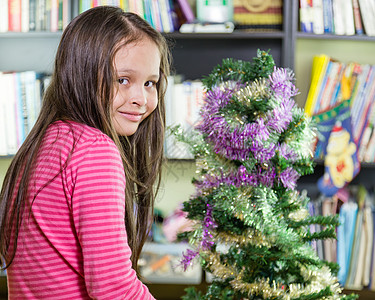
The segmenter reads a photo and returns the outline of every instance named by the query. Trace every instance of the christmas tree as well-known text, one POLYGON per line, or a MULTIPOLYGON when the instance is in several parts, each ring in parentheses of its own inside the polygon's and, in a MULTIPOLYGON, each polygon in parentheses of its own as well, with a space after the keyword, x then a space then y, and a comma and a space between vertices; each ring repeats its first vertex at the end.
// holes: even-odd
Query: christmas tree
POLYGON ((335 228, 338 224, 337 216, 311 217, 307 209, 308 196, 296 190, 297 181, 300 176, 313 172, 313 155, 311 147, 314 136, 314 126, 303 110, 297 107, 293 99, 297 92, 291 70, 276 67, 272 56, 267 52, 258 50, 257 56, 250 62, 231 59, 226 59, 202 80, 206 90, 205 102, 201 111, 201 120, 192 134, 182 133, 174 129, 176 136, 190 145, 197 163, 197 176, 193 181, 196 189, 195 193, 184 205, 188 218, 195 221, 195 230, 182 234, 180 238, 187 238, 193 249, 183 253, 182 264, 187 269, 194 259, 199 259, 204 270, 212 274, 213 280, 204 294, 190 287, 183 299, 352 299, 357 297, 340 295, 342 291, 336 277, 337 265, 320 260, 309 242, 318 239, 335 238, 335 228), (324 225, 324 231, 311 233, 308 228, 312 224, 324 225))

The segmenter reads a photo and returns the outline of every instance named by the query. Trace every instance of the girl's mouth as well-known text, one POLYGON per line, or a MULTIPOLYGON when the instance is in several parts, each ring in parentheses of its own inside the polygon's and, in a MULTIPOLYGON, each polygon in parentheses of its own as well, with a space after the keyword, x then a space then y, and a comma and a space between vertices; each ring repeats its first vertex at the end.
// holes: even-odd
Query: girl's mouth
POLYGON ((138 122, 142 120, 143 114, 141 113, 123 112, 118 112, 127 119, 134 122, 138 122))

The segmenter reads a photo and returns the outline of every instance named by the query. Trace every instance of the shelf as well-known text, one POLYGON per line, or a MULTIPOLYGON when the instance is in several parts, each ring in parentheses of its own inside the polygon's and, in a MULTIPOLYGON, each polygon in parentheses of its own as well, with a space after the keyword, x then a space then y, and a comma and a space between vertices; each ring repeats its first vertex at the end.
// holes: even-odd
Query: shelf
POLYGON ((315 34, 311 33, 297 32, 296 37, 300 39, 311 39, 332 40, 341 40, 360 41, 364 41, 375 42, 375 37, 371 37, 366 35, 344 35, 324 34, 315 34))
POLYGON ((62 32, 60 31, 55 32, 41 31, 36 31, 32 32, 10 32, 0 33, 0 38, 3 39, 11 39, 18 38, 16 39, 32 38, 30 39, 37 38, 61 38, 62 32))
POLYGON ((285 33, 281 31, 248 31, 236 30, 232 33, 178 33, 180 32, 164 33, 163 35, 168 38, 179 39, 282 39, 285 37, 285 33))

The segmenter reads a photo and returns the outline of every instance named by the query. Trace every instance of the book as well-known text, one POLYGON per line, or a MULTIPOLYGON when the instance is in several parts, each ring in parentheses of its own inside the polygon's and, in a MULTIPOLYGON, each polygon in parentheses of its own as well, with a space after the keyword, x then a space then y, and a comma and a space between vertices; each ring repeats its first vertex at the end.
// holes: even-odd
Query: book
POLYGON ((28 130, 28 120, 27 122, 28 115, 26 103, 26 97, 25 84, 23 74, 18 72, 13 73, 14 78, 15 100, 16 106, 15 115, 17 135, 17 148, 22 144, 25 138, 26 134, 28 130))
POLYGON ((316 34, 323 34, 324 32, 324 23, 323 4, 323 0, 312 0, 313 6, 313 33, 316 34))
POLYGON ((164 32, 169 33, 167 32, 172 32, 174 31, 169 9, 169 0, 159 0, 159 11, 160 9, 161 20, 163 31, 164 32))
POLYGON ((355 226, 355 221, 357 217, 358 208, 358 204, 352 200, 350 200, 341 206, 339 214, 339 222, 340 224, 337 229, 337 262, 339 265, 338 279, 341 285, 344 286, 347 280, 349 269, 350 262, 350 258, 352 254, 352 248, 354 236, 355 226))
POLYGON ((375 29, 374 14, 372 8, 371 1, 369 0, 358 0, 359 4, 360 11, 362 19, 363 25, 366 35, 371 36, 375 36, 375 29))
MULTIPOLYGON (((335 262, 337 261, 336 254, 336 249, 337 245, 336 240, 332 239, 325 239, 324 241, 323 239, 324 251, 324 259, 329 262, 335 262)), ((322 202, 322 215, 325 216, 331 216, 336 214, 337 204, 337 200, 339 200, 335 197, 326 197, 322 202)), ((325 227, 323 227, 324 231, 325 227)))
POLYGON ((375 74, 374 66, 372 66, 373 71, 370 77, 369 75, 369 81, 364 92, 364 99, 362 107, 363 110, 360 113, 360 119, 358 125, 357 131, 359 136, 358 143, 366 145, 369 140, 365 141, 368 136, 365 137, 365 131, 367 128, 367 132, 372 130, 375 111, 374 112, 375 89, 375 74))
POLYGON ((160 32, 163 32, 163 27, 162 20, 160 12, 159 1, 157 0, 151 0, 151 11, 152 19, 154 22, 154 28, 160 32))
POLYGON ((46 1, 48 0, 37 0, 36 22, 36 30, 38 31, 42 31, 46 30, 46 1))
POLYGON ((50 19, 50 30, 51 32, 55 32, 59 30, 59 0, 51 0, 50 19))
POLYGON ((10 72, 11 73, 3 73, 2 79, 3 87, 7 87, 2 90, 2 96, 5 100, 5 106, 4 108, 5 116, 4 120, 7 127, 5 138, 7 142, 7 154, 11 155, 15 154, 18 148, 17 140, 16 113, 16 89, 14 77, 14 73, 10 72))
POLYGON ((353 240, 352 249, 350 259, 349 269, 348 276, 347 280, 345 284, 345 288, 350 289, 361 289, 362 287, 358 284, 356 280, 356 276, 361 276, 357 273, 360 267, 359 262, 360 257, 359 255, 364 247, 364 243, 362 234, 363 228, 363 212, 365 201, 367 190, 362 186, 360 186, 358 192, 357 200, 358 204, 358 211, 357 216, 355 222, 355 226, 353 240))
POLYGON ((29 30, 29 0, 21 0, 21 31, 24 32, 28 32, 29 30))
POLYGON ((369 114, 368 122, 364 131, 363 138, 362 138, 360 150, 362 150, 362 155, 361 157, 363 162, 374 162, 375 158, 375 106, 373 103, 369 114))
POLYGON ((334 33, 334 24, 333 7, 332 0, 323 0, 323 13, 324 29, 324 33, 334 33))
POLYGON ((65 29, 68 24, 70 19, 71 19, 70 12, 70 1, 68 0, 62 0, 63 5, 62 12, 62 29, 65 29))
POLYGON ((326 70, 323 78, 321 83, 321 87, 318 94, 317 99, 314 110, 314 114, 324 111, 328 108, 329 108, 329 101, 327 98, 327 94, 329 91, 333 78, 336 71, 335 66, 331 58, 328 62, 326 70))
POLYGON ((185 20, 187 20, 184 22, 190 23, 194 21, 195 20, 195 16, 191 7, 188 1, 189 0, 176 0, 180 8, 185 20))
POLYGON ((29 3, 29 31, 35 31, 36 29, 36 20, 37 0, 30 0, 29 3))
POLYGON ((151 1, 153 0, 144 0, 144 11, 145 19, 154 29, 155 27, 155 22, 153 18, 152 11, 152 6, 151 1))
POLYGON ((35 90, 38 88, 40 89, 37 82, 37 77, 43 75, 38 74, 34 71, 26 71, 21 73, 21 78, 23 82, 25 89, 25 97, 26 103, 25 101, 27 112, 27 126, 25 129, 26 136, 28 134, 34 125, 37 119, 40 109, 41 95, 35 90))
POLYGON ((363 123, 367 117, 364 115, 368 113, 369 98, 365 99, 365 94, 368 87, 370 78, 373 78, 374 74, 373 69, 370 65, 367 64, 362 66, 362 71, 357 78, 357 84, 355 92, 351 101, 351 112, 353 128, 353 134, 354 140, 357 144, 360 142, 360 138, 363 127, 363 123))
POLYGON ((306 114, 310 116, 313 114, 317 100, 326 71, 328 64, 330 60, 330 57, 324 54, 320 55, 313 56, 313 60, 311 74, 311 81, 309 90, 305 106, 305 110, 306 114))
POLYGON ((372 249, 374 238, 373 222, 372 207, 370 201, 366 201, 366 206, 364 212, 364 227, 363 225, 365 238, 366 240, 364 246, 364 256, 362 265, 363 265, 362 285, 363 287, 367 287, 370 283, 371 262, 372 258, 372 249))
POLYGON ((312 1, 310 0, 299 0, 299 12, 300 30, 301 32, 312 33, 313 31, 313 26, 312 1))
POLYGON ((334 33, 337 35, 344 35, 345 33, 345 29, 344 10, 343 5, 341 0, 332 0, 333 9, 334 21, 334 33))
POLYGON ((20 32, 22 28, 21 21, 21 0, 9 0, 8 5, 8 29, 9 31, 20 32))
MULTIPOLYGON (((370 275, 369 273, 370 278, 369 282, 368 289, 372 291, 375 291, 375 239, 373 236, 373 240, 371 254, 370 275)), ((375 208, 373 203, 371 206, 372 210, 371 211, 373 223, 373 232, 375 232, 375 208)))
MULTIPOLYGON (((7 129, 8 125, 6 122, 6 112, 7 114, 6 106, 6 102, 5 93, 0 93, 0 137, 2 137, 0 140, 0 156, 4 156, 8 154, 8 149, 6 135, 7 137, 7 129)), ((4 73, 0 72, 0 91, 4 91, 8 88, 5 86, 5 82, 3 78, 3 74, 4 73)))
POLYGON ((0 0, 0 32, 7 32, 8 30, 8 17, 9 13, 8 4, 8 0, 0 0))
POLYGON ((345 30, 345 34, 348 35, 354 35, 355 33, 354 17, 353 12, 353 5, 352 0, 343 0, 342 3, 343 10, 344 16, 345 30))
POLYGON ((364 33, 362 22, 362 19, 360 11, 359 4, 358 0, 352 0, 353 12, 355 29, 355 33, 359 35, 364 33))

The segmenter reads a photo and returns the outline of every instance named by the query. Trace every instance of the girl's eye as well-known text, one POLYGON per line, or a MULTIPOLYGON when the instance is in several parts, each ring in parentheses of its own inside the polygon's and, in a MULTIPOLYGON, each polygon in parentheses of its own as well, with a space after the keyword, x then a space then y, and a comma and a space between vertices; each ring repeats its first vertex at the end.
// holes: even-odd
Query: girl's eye
POLYGON ((130 81, 126 78, 120 78, 119 77, 118 82, 123 85, 127 85, 129 82, 130 81))
POLYGON ((145 84, 146 87, 152 87, 156 86, 156 82, 154 81, 147 81, 145 84))

